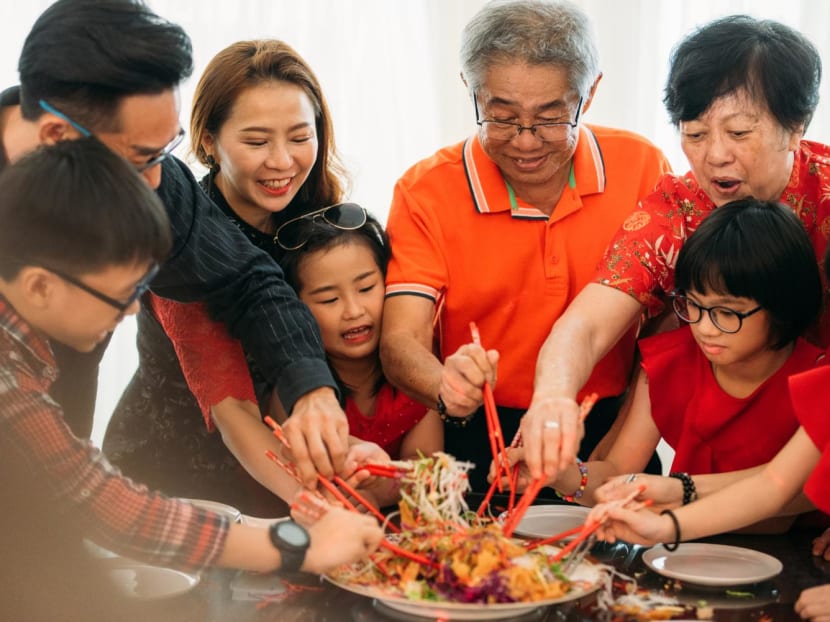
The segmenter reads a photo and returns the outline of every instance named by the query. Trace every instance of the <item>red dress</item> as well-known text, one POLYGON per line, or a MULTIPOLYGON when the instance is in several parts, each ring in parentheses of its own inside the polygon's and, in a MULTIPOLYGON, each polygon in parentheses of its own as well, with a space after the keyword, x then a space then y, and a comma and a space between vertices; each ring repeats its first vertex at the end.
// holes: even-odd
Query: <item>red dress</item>
POLYGON ((676 451, 671 470, 700 474, 725 472, 752 467, 770 461, 795 432, 799 424, 790 401, 787 381, 789 376, 813 368, 823 357, 824 351, 799 338, 787 362, 748 397, 736 398, 726 393, 717 383, 710 363, 695 341, 690 328, 686 326, 644 339, 639 342, 643 368, 648 376, 652 416, 663 438, 676 451))
POLYGON ((394 459, 400 458, 400 451, 404 436, 427 414, 427 407, 415 401, 386 382, 376 396, 375 413, 370 417, 362 413, 351 398, 347 398, 345 410, 348 419, 350 434, 358 438, 378 444, 394 459))
POLYGON ((822 453, 819 462, 812 472, 804 487, 804 492, 819 510, 830 515, 830 425, 828 425, 827 387, 830 382, 830 367, 824 366, 789 378, 792 404, 800 422, 812 441, 822 453))

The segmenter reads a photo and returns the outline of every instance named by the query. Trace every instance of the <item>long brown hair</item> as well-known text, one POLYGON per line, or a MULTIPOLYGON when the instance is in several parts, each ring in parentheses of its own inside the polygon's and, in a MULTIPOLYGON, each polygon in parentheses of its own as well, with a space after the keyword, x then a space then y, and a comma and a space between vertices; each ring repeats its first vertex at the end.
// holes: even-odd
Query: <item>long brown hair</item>
POLYGON ((319 83, 313 71, 295 50, 282 41, 268 39, 236 42, 218 53, 208 64, 196 87, 191 114, 191 147, 198 160, 210 168, 207 155, 202 144, 206 133, 216 136, 227 119, 233 106, 243 91, 266 82, 279 81, 296 85, 304 91, 314 107, 316 132, 318 140, 318 156, 308 178, 293 202, 299 201, 309 208, 316 208, 337 203, 343 200, 348 177, 336 151, 331 116, 319 83))

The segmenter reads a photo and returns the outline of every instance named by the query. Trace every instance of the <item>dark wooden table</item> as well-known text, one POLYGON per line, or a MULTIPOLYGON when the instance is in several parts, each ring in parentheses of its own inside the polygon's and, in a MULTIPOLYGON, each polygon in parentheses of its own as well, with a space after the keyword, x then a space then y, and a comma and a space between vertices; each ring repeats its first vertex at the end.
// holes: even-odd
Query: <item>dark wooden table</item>
MULTIPOLYGON (((270 603, 232 601, 229 585, 235 573, 216 570, 204 573, 200 585, 185 595, 147 605, 147 619, 180 622, 198 621, 205 622, 232 620, 240 622, 259 621, 272 622, 355 622, 420 621, 426 620, 391 611, 371 599, 355 595, 312 577, 300 581, 305 589, 270 603)), ((799 620, 793 610, 793 604, 803 589, 830 581, 830 564, 810 554, 810 543, 819 531, 793 529, 788 534, 774 536, 724 535, 702 541, 743 547, 767 553, 781 560, 785 569, 779 576, 767 582, 735 589, 753 594, 753 598, 729 596, 724 588, 670 587, 668 592, 683 602, 694 604, 704 600, 716 609, 714 620, 721 622, 756 621, 786 622, 799 620)), ((649 570, 641 560, 642 548, 623 544, 611 546, 600 543, 592 550, 595 559, 612 565, 626 574, 636 576, 640 584, 651 589, 662 589, 671 582, 649 570)), ((610 619, 596 610, 594 595, 580 601, 537 610, 516 620, 540 622, 578 622, 610 619)))

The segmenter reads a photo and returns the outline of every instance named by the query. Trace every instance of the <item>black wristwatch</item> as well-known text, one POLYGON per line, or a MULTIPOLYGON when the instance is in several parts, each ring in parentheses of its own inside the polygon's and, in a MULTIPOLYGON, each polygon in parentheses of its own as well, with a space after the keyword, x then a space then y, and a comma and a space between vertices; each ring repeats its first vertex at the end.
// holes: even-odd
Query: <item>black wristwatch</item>
POLYGON ((306 553, 310 545, 310 537, 305 528, 292 520, 275 522, 269 529, 270 538, 273 544, 280 552, 281 560, 280 572, 294 572, 299 571, 305 559, 306 553))

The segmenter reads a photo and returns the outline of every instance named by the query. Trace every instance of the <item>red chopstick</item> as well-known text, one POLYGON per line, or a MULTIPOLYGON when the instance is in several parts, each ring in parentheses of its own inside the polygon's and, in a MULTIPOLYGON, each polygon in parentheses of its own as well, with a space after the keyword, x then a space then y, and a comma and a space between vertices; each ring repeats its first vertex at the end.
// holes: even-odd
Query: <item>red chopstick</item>
POLYGON ((287 448, 290 449, 290 444, 288 440, 283 431, 281 426, 269 416, 265 416, 264 421, 273 431, 274 436, 287 448))
POLYGON ((573 528, 552 536, 531 542, 527 546, 527 550, 532 550, 541 546, 552 544, 573 535, 577 534, 582 531, 584 525, 581 524, 573 528))
POLYGON ((393 532, 400 533, 400 529, 392 523, 388 523, 385 516, 372 504, 367 500, 351 486, 341 478, 335 475, 334 479, 335 483, 345 490, 348 494, 354 498, 379 520, 381 524, 386 523, 393 532))
POLYGON ((601 522, 596 521, 590 524, 587 523, 581 526, 579 535, 559 551, 552 559, 554 561, 560 561, 582 542, 591 536, 601 526, 601 522))
POLYGON ((527 488, 514 509, 509 515, 503 529, 504 536, 511 537, 526 511, 536 497, 543 486, 544 482, 544 478, 537 478, 532 481, 527 488))
MULTIPOLYGON (((510 478, 510 467, 503 436, 493 391, 490 383, 485 381, 483 388, 485 413, 488 426, 488 432, 493 458, 497 465, 496 472, 496 479, 499 491, 503 491, 501 480, 502 474, 510 478)), ((471 321, 470 328, 472 339, 475 344, 481 346, 480 335, 476 323, 471 321)))
POLYGON ((394 478, 399 477, 407 473, 409 469, 399 466, 383 464, 364 464, 359 467, 359 470, 367 470, 370 474, 382 477, 394 478))

